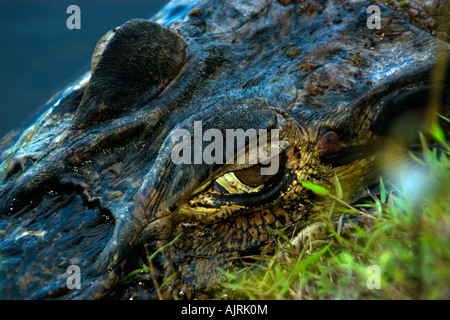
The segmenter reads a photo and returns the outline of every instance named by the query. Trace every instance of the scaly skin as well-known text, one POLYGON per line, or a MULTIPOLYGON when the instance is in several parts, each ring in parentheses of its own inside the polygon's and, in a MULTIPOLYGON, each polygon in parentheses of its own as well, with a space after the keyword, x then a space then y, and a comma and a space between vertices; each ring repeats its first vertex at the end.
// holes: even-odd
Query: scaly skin
MULTIPOLYGON (((189 299, 212 289, 221 281, 219 268, 231 268, 248 255, 273 253, 277 230, 292 235, 299 246, 306 237, 327 237, 317 220, 328 201, 303 187, 301 181, 309 181, 332 190, 337 176, 345 190, 344 201, 357 201, 361 191, 377 182, 380 175, 391 176, 380 164, 387 162, 396 170, 404 166, 411 135, 420 127, 420 121, 408 124, 412 131, 393 138, 388 135, 396 118, 412 110, 423 116, 430 87, 440 87, 448 102, 448 76, 443 84, 433 82, 431 75, 438 53, 437 38, 432 34, 439 26, 427 24, 426 32, 408 23, 426 22, 407 13, 401 15, 380 3, 382 29, 374 30, 366 28, 368 1, 210 1, 172 1, 151 21, 133 20, 107 34, 99 43, 93 55, 91 74, 64 92, 3 156, 0 192, 1 284, 6 298, 126 298, 130 297, 155 298, 157 293, 150 280, 144 288, 124 279, 129 272, 145 263, 144 243, 150 252, 178 238, 153 260, 153 272, 158 283, 177 273, 159 295, 169 297, 182 291, 189 299), (216 187, 216 181, 227 173, 258 180, 255 168, 234 164, 175 164, 170 156, 177 143, 171 140, 177 129, 184 128, 193 134, 194 121, 202 121, 203 131, 214 128, 225 135, 225 129, 279 129, 281 146, 279 171, 256 192, 232 194, 216 187), (70 290, 66 284, 68 266, 75 264, 81 269, 81 289, 70 290), (306 226, 315 232, 305 234, 306 226)), ((368 221, 358 216, 349 216, 348 220, 368 228, 368 221)), ((444 103, 441 112, 448 115, 448 103, 444 103)), ((444 61, 448 56, 448 44, 444 45, 444 61)), ((418 2, 410 1, 412 10, 418 2)))

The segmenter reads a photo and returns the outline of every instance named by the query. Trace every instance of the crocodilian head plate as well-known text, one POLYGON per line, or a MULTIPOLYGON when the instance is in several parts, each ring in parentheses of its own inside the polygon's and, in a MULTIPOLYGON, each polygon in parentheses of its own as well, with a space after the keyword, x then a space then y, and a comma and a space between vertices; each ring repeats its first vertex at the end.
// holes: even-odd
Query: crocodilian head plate
MULTIPOLYGON (((304 187, 305 180, 332 190, 337 176, 345 192, 344 199, 350 201, 363 197, 362 193, 383 175, 387 180, 409 166, 406 155, 415 142, 415 134, 427 121, 430 92, 438 92, 434 96, 441 113, 448 116, 448 74, 442 64, 448 61, 448 44, 427 31, 416 27, 426 20, 400 13, 378 2, 381 29, 368 28, 372 1, 210 1, 172 1, 151 20, 134 19, 108 32, 99 42, 94 51, 91 70, 77 83, 55 97, 47 109, 2 156, 0 196, 0 284, 4 298, 59 298, 66 299, 171 297, 175 294, 191 298, 215 288, 221 280, 221 269, 232 268, 251 256, 274 254, 276 236, 282 231, 301 246, 302 230, 318 221, 327 200, 304 187), (270 156, 239 164, 238 155, 251 155, 258 151, 251 141, 266 142, 270 156), (152 270, 147 280, 125 276, 143 266, 152 270), (433 77, 433 70, 443 70, 440 80, 433 77), (150 266, 147 257, 159 249, 150 266)), ((360 217, 350 216, 347 220, 364 224, 360 217)), ((422 5, 417 1, 410 1, 410 9, 422 5)))

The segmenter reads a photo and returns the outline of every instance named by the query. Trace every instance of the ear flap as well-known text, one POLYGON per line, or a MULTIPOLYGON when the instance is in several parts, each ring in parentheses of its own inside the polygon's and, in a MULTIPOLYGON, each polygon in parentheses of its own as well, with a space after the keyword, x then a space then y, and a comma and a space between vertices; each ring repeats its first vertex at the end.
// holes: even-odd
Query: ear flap
POLYGON ((84 129, 113 118, 125 112, 138 107, 162 91, 167 84, 178 74, 185 61, 186 54, 185 50, 186 46, 181 37, 156 23, 138 19, 132 19, 120 27, 110 31, 101 38, 96 47, 92 58, 91 69, 91 77, 72 124, 72 129, 84 129))

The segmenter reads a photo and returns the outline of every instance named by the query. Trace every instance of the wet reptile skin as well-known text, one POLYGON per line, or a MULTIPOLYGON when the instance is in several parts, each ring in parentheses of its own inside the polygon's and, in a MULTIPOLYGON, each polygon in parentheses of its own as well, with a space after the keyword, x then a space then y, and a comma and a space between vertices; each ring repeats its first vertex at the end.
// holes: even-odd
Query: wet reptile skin
MULTIPOLYGON (((2 156, 0 195, 0 283, 2 297, 14 299, 31 298, 91 299, 108 298, 156 298, 151 280, 143 288, 124 277, 145 262, 145 244, 149 253, 177 238, 175 242, 154 259, 154 274, 159 283, 176 272, 162 294, 169 297, 182 291, 190 298, 214 288, 221 280, 220 268, 229 268, 239 263, 241 257, 258 254, 272 254, 278 229, 291 235, 314 223, 320 214, 315 205, 326 205, 324 199, 303 187, 300 181, 309 181, 332 190, 337 176, 345 191, 345 200, 352 201, 361 190, 379 180, 381 161, 394 161, 407 153, 408 139, 389 138, 388 132, 394 119, 411 109, 423 116, 430 88, 439 86, 448 102, 448 77, 444 85, 432 83, 431 74, 440 48, 444 48, 444 57, 448 57, 448 45, 437 38, 439 16, 430 15, 441 7, 439 1, 413 1, 400 13, 378 2, 381 12, 381 30, 367 29, 370 1, 236 1, 172 1, 150 21, 132 20, 103 37, 94 52, 91 73, 53 99, 48 109, 2 156), (171 137, 178 127, 193 131, 194 121, 202 121, 203 129, 278 129, 284 146, 280 156, 280 170, 256 193, 230 194, 213 189, 215 180, 227 173, 242 170, 238 165, 174 164, 170 156, 175 144, 171 137), (81 289, 70 290, 66 284, 69 265, 78 265, 81 271, 81 289), (386 151, 389 139, 400 140, 395 151, 386 151)), ((348 218, 365 226, 365 221, 356 216, 348 218)), ((440 111, 448 116, 448 103, 440 111)))

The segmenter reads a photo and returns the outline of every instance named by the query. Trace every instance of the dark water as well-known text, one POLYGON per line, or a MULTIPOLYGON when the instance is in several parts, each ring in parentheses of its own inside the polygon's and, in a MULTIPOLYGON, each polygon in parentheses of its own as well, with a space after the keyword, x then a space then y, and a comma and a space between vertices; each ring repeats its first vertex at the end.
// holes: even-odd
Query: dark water
POLYGON ((42 0, 0 0, 0 139, 11 130, 21 129, 35 118, 42 111, 45 104, 52 96, 69 84, 77 79, 90 68, 90 61, 93 50, 99 38, 110 29, 120 25, 132 18, 149 18, 163 7, 168 0, 42 0), (81 29, 68 30, 66 23, 71 14, 66 13, 68 5, 78 5, 81 12, 81 29))

